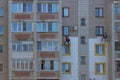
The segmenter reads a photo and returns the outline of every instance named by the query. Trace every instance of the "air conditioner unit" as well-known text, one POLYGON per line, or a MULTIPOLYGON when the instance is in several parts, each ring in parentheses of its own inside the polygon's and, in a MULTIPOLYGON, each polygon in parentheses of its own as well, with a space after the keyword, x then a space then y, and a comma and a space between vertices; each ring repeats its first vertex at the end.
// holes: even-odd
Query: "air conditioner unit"
POLYGON ((72 28, 71 26, 71 30, 77 30, 77 26, 73 26, 72 28))

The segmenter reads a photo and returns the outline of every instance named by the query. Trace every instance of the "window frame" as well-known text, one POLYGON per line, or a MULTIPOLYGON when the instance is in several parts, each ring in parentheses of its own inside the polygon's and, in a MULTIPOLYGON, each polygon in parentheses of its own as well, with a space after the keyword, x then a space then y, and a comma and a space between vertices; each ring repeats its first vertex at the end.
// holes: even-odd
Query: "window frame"
POLYGON ((81 65, 86 65, 87 64, 86 60, 86 56, 81 56, 81 65), (83 62, 82 57, 84 57, 84 61, 83 62))
POLYGON ((87 74, 81 74, 81 80, 86 80, 86 75, 87 74), (83 75, 84 77, 85 79, 83 79, 83 75))
POLYGON ((0 54, 4 52, 4 49, 2 44, 0 44, 0 54))
POLYGON ((70 32, 70 27, 69 26, 62 26, 62 32, 63 36, 69 36, 70 32), (67 35, 65 30, 64 32, 65 28, 65 27, 68 28, 67 34, 68 33, 67 35))
POLYGON ((37 13, 58 13, 58 4, 55 1, 54 3, 37 3, 37 13), (51 8, 49 7, 49 4, 51 5, 51 8), (46 5, 44 6, 44 5, 46 5), (45 7, 46 6, 46 7, 45 7), (45 8, 45 9, 44 9, 45 8), (50 9, 50 10, 49 10, 50 9), (45 11, 44 11, 45 10, 45 11))
POLYGON ((12 67, 13 65, 12 69, 15 70, 33 70, 33 61, 29 59, 14 59, 12 62, 12 67), (32 63, 32 68, 31 65, 31 61, 32 63), (27 66, 26 64, 27 62, 27 66))
POLYGON ((58 71, 59 70, 59 62, 57 60, 41 60, 39 61, 40 65, 38 66, 39 71, 58 71), (45 66, 42 68, 42 64, 45 66), (58 67, 56 68, 56 64, 57 64, 58 67), (42 61, 45 63, 43 64, 42 61), (51 62, 53 62, 53 64, 51 62), (56 63, 57 62, 57 63, 56 63))
POLYGON ((1 32, 0 33, 0 36, 4 34, 4 28, 1 24, 0 26, 1 31, 0 29, 1 32))
MULTIPOLYGON (((95 44, 95 49, 94 50, 95 50, 95 56, 106 56, 106 44, 95 44), (103 52, 102 54, 98 54, 96 49, 97 49, 97 46, 102 46, 103 52)), ((101 51, 100 50, 98 52, 101 51)), ((100 48, 99 48, 100 49, 100 48)))
POLYGON ((86 26, 86 18, 81 18, 80 21, 81 19, 81 24, 80 22, 81 26, 86 26), (83 21, 84 19, 84 23, 83 25, 83 21))
POLYGON ((4 73, 4 65, 5 64, 1 63, 0 64, 2 64, 2 71, 0 71, 0 73, 4 73))
POLYGON ((71 74, 71 63, 69 62, 62 62, 62 73, 65 74, 71 74), (68 64, 69 66, 69 71, 65 72, 63 72, 63 65, 65 65, 68 64))
POLYGON ((20 2, 22 3, 14 2, 16 3, 12 3, 11 6, 11 13, 33 13, 33 3, 31 2, 20 2), (28 5, 28 4, 32 4, 32 9, 30 12, 28 8, 30 8, 31 9, 28 5), (12 8, 15 7, 16 5, 16 11, 13 11, 12 8))
POLYGON ((104 62, 95 62, 95 75, 105 75, 106 73, 106 63, 104 62), (103 65, 103 73, 98 73, 96 69, 96 65, 103 65))
POLYGON ((70 8, 68 7, 63 7, 62 10, 62 17, 69 17, 70 15, 70 8), (65 15, 65 9, 67 9, 67 15, 65 15))
POLYGON ((81 36, 80 39, 80 43, 83 45, 87 44, 86 43, 86 37, 85 36, 81 36))
POLYGON ((41 33, 45 32, 46 33, 57 33, 58 31, 58 22, 54 21, 52 22, 37 22, 36 25, 36 32, 40 33, 39 32, 41 33), (51 31, 49 30, 50 28, 48 27, 51 27, 51 31), (48 25, 51 24, 51 26, 48 25), (45 28, 44 29, 44 27, 45 27, 45 28))
POLYGON ((40 42, 41 45, 39 46, 40 48, 38 48, 38 44, 37 44, 37 50, 39 53, 40 51, 58 51, 58 46, 59 45, 57 40, 40 40, 40 41, 37 41, 37 43, 40 42), (51 43, 52 45, 49 45, 49 43, 48 42, 51 41, 51 43), (57 45, 54 45, 57 42, 57 45), (54 49, 57 47, 57 50, 54 49), (49 47, 49 46, 52 46, 52 47, 49 47), (51 50, 49 48, 51 48, 51 50), (44 44, 44 47, 43 44, 44 44), (45 44, 44 43, 45 43, 45 44), (45 49, 44 48, 45 48, 45 49), (38 49, 39 49, 39 50, 38 49), (40 50, 41 49, 41 50, 40 50))
POLYGON ((96 35, 97 36, 103 36, 104 30, 104 26, 96 26, 96 33, 95 31, 96 35), (102 35, 100 32, 101 28, 102 30, 102 35), (98 31, 99 31, 99 32, 98 33, 98 31))
POLYGON ((95 16, 98 18, 103 18, 104 16, 104 7, 96 7, 95 10, 95 16), (102 9, 102 16, 100 10, 102 9))
POLYGON ((70 44, 66 44, 63 46, 62 47, 62 55, 65 56, 71 56, 71 50, 70 52, 71 48, 70 50, 71 46, 70 44), (66 53, 65 49, 66 45, 68 47, 68 53, 66 53))
POLYGON ((4 16, 4 8, 2 7, 0 7, 1 13, 0 17, 4 16))

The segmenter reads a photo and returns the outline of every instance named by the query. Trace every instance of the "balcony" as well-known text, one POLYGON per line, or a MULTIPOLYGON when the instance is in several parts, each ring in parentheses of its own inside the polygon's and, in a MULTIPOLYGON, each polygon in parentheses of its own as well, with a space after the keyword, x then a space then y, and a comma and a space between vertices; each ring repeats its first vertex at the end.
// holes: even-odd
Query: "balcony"
POLYGON ((33 33, 21 32, 15 32, 17 33, 12 33, 12 40, 33 40, 34 36, 33 37, 33 33))
POLYGON ((44 33, 40 32, 42 33, 37 33, 37 39, 47 39, 45 38, 50 39, 57 39, 58 37, 58 33, 48 33, 42 32, 44 33))
POLYGON ((57 71, 40 71, 42 72, 38 72, 38 79, 59 79, 59 72, 57 71))
POLYGON ((58 51, 48 52, 50 51, 46 52, 48 51, 43 51, 39 53, 38 52, 38 57, 41 58, 59 58, 59 52, 58 51))
POLYGON ((34 79, 34 75, 33 72, 27 71, 16 71, 12 72, 13 76, 12 74, 12 79, 20 79, 24 80, 29 79, 34 79))
POLYGON ((33 18, 33 13, 13 13, 11 18, 15 20, 20 20, 18 21, 23 20, 32 20, 33 18))
POLYGON ((37 16, 37 20, 43 20, 41 21, 48 20, 59 20, 59 18, 58 13, 38 13, 37 16))

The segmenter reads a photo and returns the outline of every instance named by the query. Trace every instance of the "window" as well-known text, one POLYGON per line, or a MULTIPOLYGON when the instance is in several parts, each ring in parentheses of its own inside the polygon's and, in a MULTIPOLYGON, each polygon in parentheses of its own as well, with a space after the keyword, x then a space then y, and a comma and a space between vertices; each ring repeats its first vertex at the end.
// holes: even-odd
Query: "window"
POLYGON ((38 69, 41 70, 58 70, 59 68, 59 66, 58 61, 52 60, 41 60, 40 63, 42 65, 38 65, 38 69))
POLYGON ((81 44, 85 44, 85 36, 81 36, 81 44))
POLYGON ((95 47, 95 55, 98 56, 105 56, 105 52, 106 54, 105 49, 105 44, 96 44, 95 47))
POLYGON ((58 49, 58 41, 46 40, 42 41, 37 41, 37 50, 40 51, 57 51, 58 49))
POLYGON ((0 16, 4 16, 4 8, 2 7, 0 7, 0 16))
POLYGON ((3 26, 0 26, 0 35, 3 35, 3 26))
POLYGON ((3 53, 3 45, 0 45, 0 53, 3 53))
POLYGON ((69 26, 63 26, 63 35, 69 35, 69 26))
POLYGON ((103 26, 96 26, 96 36, 103 36, 104 28, 103 26))
POLYGON ((62 46, 62 54, 65 56, 70 55, 70 44, 65 44, 67 45, 62 46))
POLYGON ((17 13, 28 12, 32 12, 33 10, 33 4, 31 3, 12 3, 11 5, 11 9, 12 13, 17 13))
POLYGON ((0 63, 0 72, 3 72, 4 70, 4 68, 3 64, 0 63))
POLYGON ((33 69, 33 61, 31 60, 13 60, 12 63, 12 68, 15 70, 29 70, 33 69))
POLYGON ((106 64, 104 63, 95 63, 95 75, 105 75, 106 73, 106 64))
POLYGON ((69 62, 66 62, 62 63, 62 73, 65 73, 70 74, 71 72, 71 66, 69 62))
POLYGON ((103 17, 103 8, 101 7, 99 7, 95 9, 96 17, 103 17))
POLYGON ((47 13, 51 12, 49 13, 54 13, 58 12, 58 4, 56 3, 37 3, 37 12, 47 13))
POLYGON ((11 26, 12 32, 32 32, 32 25, 33 27, 32 22, 12 22, 12 28, 11 26))
POLYGON ((81 64, 84 65, 86 64, 86 57, 85 56, 81 56, 81 64))
POLYGON ((85 18, 81 18, 81 26, 85 26, 86 24, 86 19, 85 18))
POLYGON ((19 51, 17 52, 21 51, 19 52, 23 51, 24 52, 29 51, 33 51, 33 43, 28 41, 19 41, 17 42, 12 42, 12 51, 19 51))
POLYGON ((58 32, 58 26, 57 22, 37 22, 36 31, 39 32, 58 32))
POLYGON ((69 8, 68 7, 64 7, 63 9, 62 7, 62 13, 63 17, 69 17, 69 8))
POLYGON ((115 42, 115 51, 120 51, 120 42, 115 42))
POLYGON ((86 80, 86 75, 85 74, 81 74, 81 80, 86 80))
POLYGON ((119 3, 114 3, 114 10, 115 14, 119 14, 120 12, 120 8, 118 4, 119 3))

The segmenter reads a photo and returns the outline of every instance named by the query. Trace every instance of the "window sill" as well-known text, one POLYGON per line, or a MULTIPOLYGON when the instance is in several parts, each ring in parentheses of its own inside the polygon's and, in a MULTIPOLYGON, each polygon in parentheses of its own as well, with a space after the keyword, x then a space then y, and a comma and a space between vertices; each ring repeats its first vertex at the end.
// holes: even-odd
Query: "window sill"
POLYGON ((105 73, 95 73, 95 75, 105 75, 105 73))
POLYGON ((95 56, 106 56, 106 54, 95 54, 95 56))
POLYGON ((71 56, 71 54, 62 54, 62 56, 71 56))

